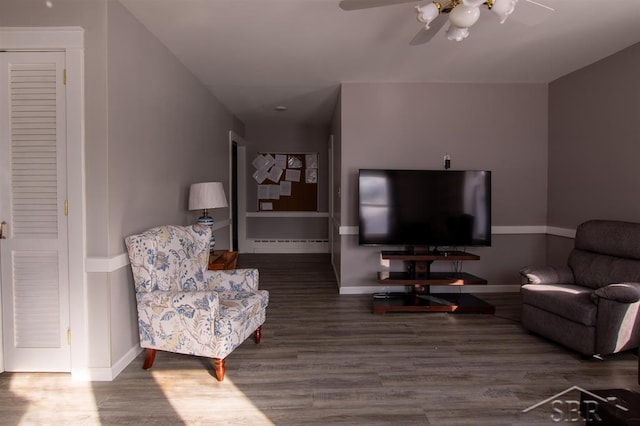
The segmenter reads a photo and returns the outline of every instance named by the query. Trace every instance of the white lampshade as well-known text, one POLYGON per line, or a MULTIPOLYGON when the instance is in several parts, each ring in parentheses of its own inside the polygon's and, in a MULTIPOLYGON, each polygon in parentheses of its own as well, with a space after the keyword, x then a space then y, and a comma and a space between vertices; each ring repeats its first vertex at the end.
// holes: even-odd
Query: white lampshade
POLYGON ((463 5, 456 6, 450 13, 449 18, 451 24, 459 28, 468 28, 474 25, 477 21, 480 15, 480 11, 478 7, 463 5))
POLYGON ((203 183, 198 183, 190 185, 189 202, 188 210, 200 210, 218 208, 228 207, 228 205, 224 190, 223 184, 219 182, 207 182, 203 183))

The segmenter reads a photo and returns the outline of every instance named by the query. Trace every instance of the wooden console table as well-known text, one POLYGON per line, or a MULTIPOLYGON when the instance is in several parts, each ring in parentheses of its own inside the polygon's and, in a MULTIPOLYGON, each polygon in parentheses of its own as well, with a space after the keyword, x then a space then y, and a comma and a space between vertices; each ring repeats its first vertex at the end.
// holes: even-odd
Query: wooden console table
POLYGON ((233 251, 219 250, 215 250, 210 253, 208 268, 210 270, 221 270, 236 269, 237 265, 238 256, 238 252, 233 251))

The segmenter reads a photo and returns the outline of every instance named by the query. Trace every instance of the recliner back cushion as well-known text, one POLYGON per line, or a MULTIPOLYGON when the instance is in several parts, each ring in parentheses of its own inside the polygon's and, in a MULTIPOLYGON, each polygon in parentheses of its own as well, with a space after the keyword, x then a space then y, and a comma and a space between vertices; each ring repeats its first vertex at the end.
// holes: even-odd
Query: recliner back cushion
POLYGON ((640 260, 640 224, 620 221, 595 220, 591 220, 580 224, 576 231, 575 244, 576 249, 618 257, 640 260))
POLYGON ((582 285, 595 289, 614 283, 629 282, 640 282, 640 260, 617 257, 580 250, 574 248, 569 257, 568 264, 574 273, 576 283, 582 285))

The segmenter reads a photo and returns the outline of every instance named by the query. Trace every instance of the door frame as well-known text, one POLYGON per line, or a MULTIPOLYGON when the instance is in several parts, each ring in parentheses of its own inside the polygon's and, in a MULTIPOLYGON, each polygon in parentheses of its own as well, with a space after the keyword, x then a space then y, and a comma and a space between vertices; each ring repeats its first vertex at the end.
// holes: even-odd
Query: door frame
MULTIPOLYGON (((84 30, 79 27, 0 27, 0 50, 11 51, 29 50, 34 51, 65 51, 66 73, 66 128, 67 138, 66 142, 68 218, 69 306, 70 329, 72 333, 71 346, 71 377, 75 380, 88 380, 88 331, 87 327, 88 315, 86 307, 86 277, 84 265, 86 250, 85 176, 84 171, 85 154, 84 125, 85 121, 84 102, 84 30)), ((4 351, 0 355, 0 371, 4 371, 4 351)), ((0 334, 2 334, 2 326, 0 322, 0 334)))
POLYGON ((246 228, 246 141, 239 135, 232 130, 229 130, 229 183, 230 203, 229 216, 231 224, 230 227, 230 244, 232 244, 234 238, 233 231, 234 227, 233 222, 234 213, 233 208, 234 203, 231 201, 236 200, 237 210, 235 213, 238 223, 237 224, 238 235, 235 236, 238 242, 238 247, 231 248, 241 253, 247 252, 246 228), (233 146, 235 143, 237 150, 237 162, 236 166, 237 174, 237 194, 232 192, 234 178, 233 173, 233 146))

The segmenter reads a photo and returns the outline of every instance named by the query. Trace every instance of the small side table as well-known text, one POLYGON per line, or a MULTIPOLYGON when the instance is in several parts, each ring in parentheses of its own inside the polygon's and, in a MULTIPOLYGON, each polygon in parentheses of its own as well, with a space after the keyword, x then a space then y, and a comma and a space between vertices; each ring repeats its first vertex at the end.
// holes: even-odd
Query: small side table
POLYGON ((233 251, 219 250, 215 250, 210 253, 208 268, 210 270, 219 270, 236 269, 238 257, 238 252, 233 251))

